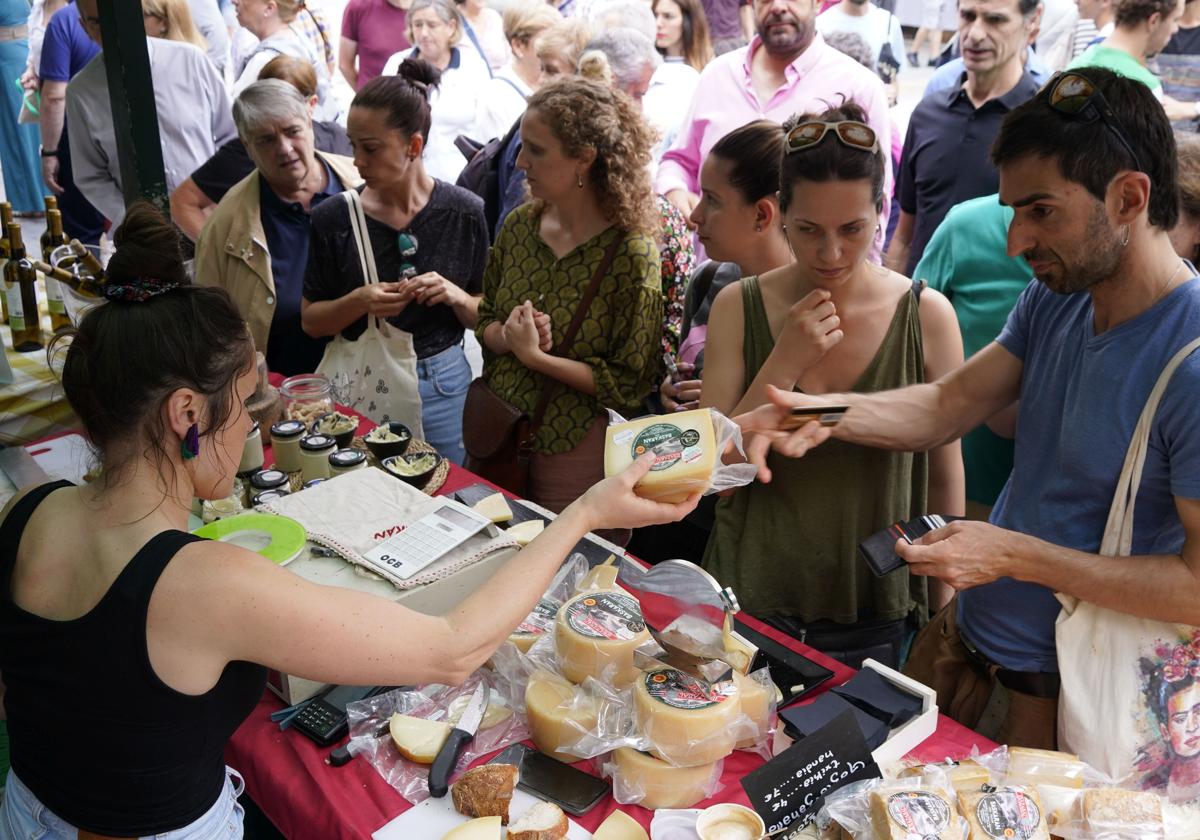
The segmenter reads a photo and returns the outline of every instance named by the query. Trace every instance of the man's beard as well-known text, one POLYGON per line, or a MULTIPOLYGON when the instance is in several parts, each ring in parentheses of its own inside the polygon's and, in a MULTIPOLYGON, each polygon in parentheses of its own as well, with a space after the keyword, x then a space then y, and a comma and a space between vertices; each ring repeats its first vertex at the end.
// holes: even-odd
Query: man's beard
POLYGON ((768 53, 774 56, 790 57, 801 53, 811 43, 813 31, 811 21, 807 24, 801 21, 791 14, 785 14, 767 20, 760 30, 759 34, 768 53), (770 32, 770 26, 779 24, 790 24, 795 32, 770 32))
POLYGON ((1028 261, 1056 261, 1062 274, 1057 277, 1040 277, 1036 278, 1057 294, 1067 295, 1083 291, 1112 276, 1116 271, 1124 245, 1108 221, 1103 204, 1097 203, 1091 215, 1078 253, 1070 264, 1053 253, 1044 255, 1034 251, 1026 252, 1025 256, 1028 261))

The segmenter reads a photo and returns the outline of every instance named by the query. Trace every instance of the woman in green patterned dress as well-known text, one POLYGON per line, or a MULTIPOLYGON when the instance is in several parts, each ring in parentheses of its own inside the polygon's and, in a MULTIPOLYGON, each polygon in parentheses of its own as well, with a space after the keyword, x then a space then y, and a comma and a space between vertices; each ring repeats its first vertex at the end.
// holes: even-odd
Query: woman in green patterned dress
POLYGON ((652 135, 635 103, 611 86, 575 77, 548 84, 532 95, 521 123, 522 148, 516 164, 526 175, 531 200, 508 215, 491 251, 485 272, 477 332, 484 349, 483 379, 501 397, 532 416, 544 383, 553 391, 535 440, 527 496, 557 512, 603 475, 604 409, 631 414, 658 380, 662 311, 659 255, 654 236, 659 226, 648 173, 652 135), (555 352, 608 248, 615 242, 615 255, 571 347, 563 356, 555 352))

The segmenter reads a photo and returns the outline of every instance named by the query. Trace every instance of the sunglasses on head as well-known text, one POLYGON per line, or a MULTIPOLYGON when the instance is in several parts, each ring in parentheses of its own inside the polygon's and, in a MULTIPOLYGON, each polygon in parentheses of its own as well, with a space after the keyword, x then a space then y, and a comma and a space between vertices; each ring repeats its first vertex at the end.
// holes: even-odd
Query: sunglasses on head
POLYGON ((876 133, 870 126, 858 121, 843 120, 835 122, 811 121, 798 124, 787 133, 785 140, 787 154, 810 149, 820 144, 828 132, 832 131, 839 141, 848 147, 877 154, 880 149, 876 133))
POLYGON ((1041 94, 1051 109, 1071 119, 1087 123, 1100 122, 1109 129, 1132 159, 1136 171, 1144 172, 1140 160, 1130 144, 1118 118, 1099 89, 1090 79, 1078 72, 1061 72, 1051 79, 1043 89, 1041 94))
POLYGON ((408 279, 417 275, 416 267, 408 259, 415 256, 418 249, 418 241, 416 235, 406 232, 402 232, 397 235, 397 243, 401 260, 399 271, 401 279, 408 279))

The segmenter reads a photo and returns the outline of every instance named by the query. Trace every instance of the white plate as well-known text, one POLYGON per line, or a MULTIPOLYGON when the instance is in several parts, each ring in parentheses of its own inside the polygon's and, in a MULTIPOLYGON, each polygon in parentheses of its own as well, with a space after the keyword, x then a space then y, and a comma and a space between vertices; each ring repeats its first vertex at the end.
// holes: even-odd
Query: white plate
POLYGON ((659 809, 655 811, 650 830, 651 840, 700 840, 696 831, 696 825, 701 809, 659 809))
MULTIPOLYGON (((438 840, 451 830, 469 819, 455 811, 450 794, 441 798, 430 798, 406 811, 372 834, 373 840, 438 840)), ((510 804, 510 815, 514 820, 540 801, 524 790, 516 789, 510 804)), ((568 818, 569 826, 567 837, 571 840, 591 840, 592 834, 568 818)), ((505 830, 501 836, 508 836, 505 830)))

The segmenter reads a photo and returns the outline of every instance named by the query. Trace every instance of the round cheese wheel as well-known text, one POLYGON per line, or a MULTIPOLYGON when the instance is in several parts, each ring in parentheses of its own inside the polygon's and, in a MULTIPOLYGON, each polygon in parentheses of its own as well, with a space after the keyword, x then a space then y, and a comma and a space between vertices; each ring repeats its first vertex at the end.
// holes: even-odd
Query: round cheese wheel
POLYGON ((733 749, 739 734, 738 722, 742 713, 737 684, 731 681, 714 684, 673 668, 661 668, 642 674, 635 683, 635 711, 639 730, 654 746, 652 753, 674 765, 687 767, 710 764, 727 756, 733 749))
POLYGON ((509 640, 523 653, 527 653, 538 639, 553 628, 558 611, 561 606, 561 602, 544 596, 538 602, 530 613, 510 635, 509 640))
POLYGON ((558 662, 563 673, 571 682, 580 683, 589 676, 621 686, 627 685, 639 674, 634 662, 634 651, 650 638, 638 602, 624 591, 585 592, 567 601, 558 611, 555 629, 555 636, 558 662))
POLYGON ((540 751, 564 763, 577 762, 581 757, 561 752, 561 748, 578 741, 581 736, 580 727, 588 732, 597 726, 597 709, 594 699, 582 693, 578 687, 545 671, 535 673, 530 677, 525 694, 527 718, 532 739, 540 751))
POLYGON ((740 731, 742 737, 736 745, 736 749, 748 749, 765 740, 769 733, 770 723, 770 707, 774 692, 774 686, 767 687, 749 676, 733 671, 733 678, 738 691, 741 713, 753 723, 755 729, 751 734, 744 726, 740 731))
POLYGON ((715 763, 691 767, 675 767, 648 754, 629 748, 620 748, 612 753, 614 772, 614 793, 621 804, 638 804, 649 809, 666 809, 689 808, 709 796, 720 776, 721 764, 715 763))

